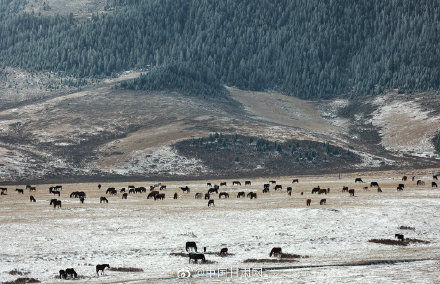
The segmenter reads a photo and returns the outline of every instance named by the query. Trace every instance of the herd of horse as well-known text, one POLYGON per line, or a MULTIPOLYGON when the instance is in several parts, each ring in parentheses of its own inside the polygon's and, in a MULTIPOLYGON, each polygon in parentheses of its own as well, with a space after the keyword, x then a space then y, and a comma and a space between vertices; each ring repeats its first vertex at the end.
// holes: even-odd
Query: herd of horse
MULTIPOLYGON (((78 277, 78 275, 76 271, 72 268, 66 268, 68 269, 60 270, 59 271, 59 278, 62 279, 66 279, 70 278, 73 279, 77 279, 78 277)), ((101 275, 104 275, 104 272, 105 268, 110 268, 110 265, 108 264, 100 264, 96 265, 96 273, 99 277, 100 274, 98 273, 101 272, 101 275)))
MULTIPOLYGON (((194 198, 208 200, 208 207, 215 206, 215 202, 213 198, 214 194, 217 194, 219 199, 230 199, 231 192, 219 191, 221 187, 225 187, 228 183, 222 180, 218 185, 210 182, 207 183, 208 189, 205 193, 201 192, 195 193, 194 198)), ((126 188, 120 188, 118 191, 115 187, 110 187, 105 190, 105 194, 111 196, 116 196, 118 192, 122 194, 122 199, 127 199, 130 194, 138 194, 147 193, 147 187, 137 187, 130 185, 126 188)), ((149 186, 149 191, 146 199, 165 200, 166 194, 162 192, 167 189, 167 186, 160 183, 149 186)), ((278 183, 274 180, 269 180, 268 183, 263 183, 262 194, 269 193, 272 184, 274 191, 283 191, 283 185, 278 183)), ((257 192, 251 191, 247 192, 243 191, 238 191, 236 197, 241 198, 257 199, 257 192)), ((330 188, 317 186, 312 188, 311 194, 325 195, 330 194, 330 188)), ((83 204, 87 196, 84 191, 74 191, 69 194, 70 198, 78 198, 83 204)), ((49 186, 49 193, 60 197, 63 185, 49 186)), ((371 188, 376 188, 378 193, 383 192, 377 181, 371 181, 368 186, 363 187, 364 190, 368 190, 371 188)), ((63 201, 56 199, 50 199, 50 205, 56 208, 61 208, 63 201)), ((346 192, 351 196, 355 196, 355 189, 347 186, 342 186, 342 192, 346 192)), ((187 194, 192 191, 188 185, 179 187, 183 194, 187 194)), ((422 179, 415 180, 415 175, 410 179, 415 182, 418 187, 426 184, 422 179)), ((37 190, 36 186, 26 185, 25 189, 32 192, 37 190)), ((433 181, 431 183, 431 188, 437 188, 437 184, 434 180, 438 180, 438 176, 433 176, 433 181)), ((241 188, 242 182, 237 180, 231 182, 233 187, 237 186, 241 188)), ((403 191, 405 187, 404 183, 397 184, 397 191, 403 191)), ((100 203, 108 203, 109 201, 104 195, 99 198, 100 203)), ((285 188, 288 195, 291 196, 293 189, 291 185, 285 188)), ((327 205, 327 199, 322 197, 319 201, 319 205, 327 205)), ((5 187, 0 187, 1 195, 6 195, 8 189, 5 187)), ((366 183, 358 176, 354 181, 355 184, 360 183, 366 183)), ((306 206, 311 206, 312 202, 312 198, 306 198, 306 206)), ((16 188, 17 194, 24 194, 24 188, 16 188)), ((32 195, 29 196, 30 202, 36 203, 36 198, 32 195)), ((251 180, 246 180, 243 185, 248 186, 252 185, 251 180)), ((405 182, 409 180, 408 176, 403 176, 401 181, 405 182)), ((299 183, 299 179, 296 178, 292 180, 292 184, 299 183)), ((172 199, 178 199, 179 195, 175 192, 172 199)), ((101 189, 102 185, 98 184, 98 189, 101 189)), ((303 190, 299 194, 304 195, 303 190)))

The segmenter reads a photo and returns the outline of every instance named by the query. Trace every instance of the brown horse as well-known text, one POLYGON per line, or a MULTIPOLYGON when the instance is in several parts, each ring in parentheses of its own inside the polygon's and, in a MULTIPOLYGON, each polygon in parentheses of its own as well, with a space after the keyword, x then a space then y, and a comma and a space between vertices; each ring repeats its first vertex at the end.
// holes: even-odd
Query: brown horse
POLYGON ((232 185, 240 185, 241 187, 241 182, 239 181, 234 181, 233 180, 232 185))
POLYGON ((122 198, 123 199, 127 199, 128 195, 127 193, 123 193, 122 198))
POLYGON ((150 192, 147 196, 147 199, 154 198, 158 193, 159 195, 159 191, 154 191, 150 192))
POLYGON ((174 193, 173 199, 178 199, 178 194, 176 193, 174 193))
POLYGON ((163 193, 161 194, 157 194, 154 196, 154 200, 159 200, 157 199, 161 200, 164 200, 165 198, 165 194, 163 193))
POLYGON ((257 193, 251 192, 250 191, 247 195, 247 197, 249 197, 251 199, 255 198, 256 200, 257 196, 257 193))
POLYGON ((220 200, 223 195, 225 198, 229 198, 229 194, 226 192, 220 192, 219 197, 220 200))
POLYGON ((241 191, 243 192, 238 192, 237 197, 237 198, 244 197, 245 197, 245 192, 241 191))
POLYGON ((215 206, 213 198, 212 200, 211 198, 208 202, 208 207, 212 206, 210 205, 215 206))
POLYGON ((205 200, 209 200, 210 198, 210 194, 209 193, 205 193, 204 198, 205 200))
POLYGON ((287 193, 290 197, 292 193, 292 187, 287 187, 287 193))
POLYGON ((402 181, 407 181, 408 177, 407 179, 407 176, 403 176, 402 179, 402 181))
POLYGON ((321 199, 320 201, 320 205, 325 205, 326 203, 326 199, 321 199))
POLYGON ((220 182, 220 186, 226 186, 227 184, 227 182, 220 182))
POLYGON ((299 179, 294 179, 293 178, 292 183, 299 183, 299 179))
POLYGON ((379 186, 377 189, 377 192, 382 192, 382 190, 379 186))
POLYGON ((195 199, 201 199, 203 196, 203 194, 201 193, 196 193, 195 195, 195 199))
POLYGON ((321 188, 320 190, 319 188, 318 194, 324 194, 322 193, 327 194, 327 189, 323 188, 321 188))
POLYGON ((36 187, 34 186, 32 187, 31 188, 30 186, 29 191, 36 191, 36 187))
POLYGON ((110 268, 109 264, 100 264, 96 265, 96 272, 99 277, 99 271, 101 271, 101 275, 105 274, 104 273, 105 268, 110 268))
POLYGON ((349 191, 348 191, 350 195, 350 196, 354 196, 355 190, 353 189, 349 189, 349 191))
POLYGON ((104 203, 102 202, 107 203, 108 203, 108 201, 106 197, 100 197, 100 203, 104 203))
POLYGON ((62 204, 61 200, 57 200, 53 202, 54 208, 56 208, 58 206, 60 209, 62 204))
POLYGON ((370 187, 375 187, 373 186, 377 187, 380 185, 376 182, 374 181, 370 183, 370 187))
POLYGON ((279 257, 282 255, 282 251, 281 247, 273 247, 270 252, 269 256, 272 257, 272 256, 279 257))
POLYGON ((204 254, 200 253, 189 253, 189 261, 190 263, 192 259, 196 264, 200 259, 204 264, 206 261, 204 254))
POLYGON ((226 256, 228 253, 228 248, 222 248, 220 251, 219 255, 222 256, 226 256))
POLYGON ((35 200, 34 196, 31 195, 30 198, 30 202, 36 202, 36 198, 35 200))
POLYGON ((306 206, 310 206, 311 204, 311 199, 307 199, 306 202, 306 206))

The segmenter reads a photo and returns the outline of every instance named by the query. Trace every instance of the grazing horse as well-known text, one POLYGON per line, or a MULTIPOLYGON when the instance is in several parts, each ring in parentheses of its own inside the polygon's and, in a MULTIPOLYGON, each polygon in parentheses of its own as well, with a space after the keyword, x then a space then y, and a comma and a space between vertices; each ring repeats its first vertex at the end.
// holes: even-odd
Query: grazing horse
POLYGON ((60 195, 60 191, 56 191, 54 189, 51 193, 55 195, 61 196, 60 195))
POLYGON ((129 191, 130 195, 132 193, 135 193, 135 188, 130 188, 129 191))
POLYGON ((189 249, 191 249, 196 252, 197 252, 197 246, 195 242, 186 242, 186 246, 185 244, 186 250, 188 253, 189 249))
POLYGON ((128 195, 127 193, 123 193, 122 198, 123 199, 127 199, 128 195))
POLYGON ((30 198, 30 202, 36 202, 36 198, 35 200, 34 196, 31 195, 30 198))
POLYGON ((152 191, 156 188, 153 186, 151 186, 149 187, 150 191, 152 191))
POLYGON ((275 185, 274 189, 275 191, 279 189, 282 190, 282 185, 275 185))
POLYGON ((321 199, 320 201, 320 205, 325 205, 326 203, 326 199, 321 199))
POLYGON ((50 201, 50 205, 52 205, 58 200, 56 199, 51 199, 50 201))
POLYGON ((195 195, 195 199, 201 199, 203 196, 203 194, 201 193, 196 193, 195 195))
POLYGON ((98 184, 98 189, 101 189, 102 185, 100 184, 98 184))
POLYGON ((292 183, 299 183, 299 179, 294 179, 293 178, 292 183))
POLYGON ((407 176, 403 176, 402 179, 402 181, 407 181, 407 176))
POLYGON ((276 181, 274 180, 270 180, 269 183, 272 184, 276 184, 276 181))
POLYGON ((160 190, 165 190, 167 186, 165 185, 161 185, 160 188, 160 190))
POLYGON ((206 262, 205 255, 201 253, 189 253, 189 261, 190 263, 192 259, 195 263, 197 263, 199 259, 204 263, 206 262))
POLYGON ((108 201, 106 197, 100 197, 100 203, 104 203, 102 202, 107 203, 108 203, 108 201))
POLYGON ((397 185, 397 191, 402 191, 405 189, 399 185, 398 187, 397 185))
POLYGON ((225 198, 229 198, 229 194, 226 192, 220 192, 219 197, 220 200, 223 195, 225 198))
POLYGON ((189 193, 190 192, 190 188, 187 186, 183 187, 180 187, 180 189, 184 192, 189 193))
POLYGON ((350 196, 354 196, 355 190, 353 189, 349 189, 349 191, 348 191, 350 195, 350 196))
POLYGON ((379 187, 377 187, 377 192, 382 192, 382 189, 379 187))
POLYGON ((436 187, 437 189, 438 186, 436 182, 432 182, 432 187, 436 187))
POLYGON ((65 270, 59 270, 60 279, 66 279, 67 277, 67 272, 66 274, 65 270))
POLYGON ((264 188, 262 192, 264 193, 268 193, 269 192, 269 188, 264 188))
POLYGON ((108 188, 106 191, 106 194, 108 194, 114 191, 116 189, 114 187, 110 187, 112 188, 108 188))
POLYGON ((327 189, 323 188, 321 188, 320 190, 319 188, 318 194, 324 194, 322 193, 327 194, 327 189))
POLYGON ((213 198, 212 200, 211 198, 208 202, 208 207, 212 206, 210 205, 215 206, 213 198))
POLYGON ((378 183, 373 181, 373 182, 370 183, 370 187, 376 186, 377 188, 379 186, 378 183))
POLYGON ((157 199, 164 200, 165 198, 165 194, 163 193, 161 194, 157 194, 154 196, 154 200, 159 200, 157 199))
POLYGON ((245 197, 245 192, 241 191, 243 192, 238 192, 237 197, 237 198, 244 197, 245 197))
POLYGON ((417 183, 415 184, 420 185, 425 185, 425 182, 421 180, 417 180, 417 183))
POLYGON ((256 200, 257 196, 257 193, 251 192, 250 191, 247 195, 247 197, 249 197, 251 199, 255 198, 256 200))
POLYGON ((218 189, 216 188, 210 188, 208 191, 209 194, 213 193, 217 193, 218 195, 218 189))
POLYGON ((402 234, 395 234, 395 238, 399 239, 400 241, 404 241, 404 235, 402 234))
POLYGON ((65 270, 65 273, 69 276, 73 278, 77 278, 78 276, 76 272, 73 268, 69 268, 65 270))
POLYGON ((120 191, 120 193, 122 193, 126 192, 126 189, 125 188, 121 188, 120 191))
POLYGON ((212 185, 209 181, 207 184, 208 187, 212 187, 212 185))
POLYGON ((342 191, 343 192, 348 192, 349 188, 347 186, 343 186, 342 191))
POLYGON ((270 184, 264 184, 264 188, 269 188, 270 186, 270 184))
POLYGON ((16 191, 20 194, 24 194, 24 190, 22 189, 18 189, 17 187, 16 191))
POLYGON ((282 251, 281 247, 273 247, 270 252, 269 256, 272 257, 272 256, 279 257, 282 255, 282 251))
POLYGON ((251 181, 247 180, 246 182, 245 180, 245 185, 251 185, 251 181))
POLYGON ((233 180, 232 185, 240 185, 241 187, 241 182, 239 181, 234 181, 233 180))
POLYGON ((36 191, 36 187, 31 187, 30 186, 29 191, 36 191))
POLYGON ((147 199, 154 198, 158 193, 159 195, 159 191, 154 191, 150 192, 147 196, 147 199))
POLYGON ((1 195, 6 195, 7 189, 8 188, 2 187, 4 188, 0 188, 1 192, 1 195))
POLYGON ((209 200, 210 198, 210 194, 209 193, 205 193, 204 198, 205 200, 209 200))
POLYGON ((106 194, 115 195, 117 194, 117 190, 114 188, 109 188, 108 190, 107 188, 106 194))
POLYGON ((220 186, 226 186, 227 184, 227 182, 220 182, 220 186))
POLYGON ((355 183, 359 182, 362 183, 363 183, 363 180, 360 178, 355 178, 355 183))
POLYGON ((438 180, 438 176, 437 175, 433 175, 433 179, 436 180, 438 180))
POLYGON ((292 187, 287 187, 287 192, 290 197, 292 193, 292 187))
POLYGON ((398 187, 404 188, 406 186, 403 184, 399 184, 398 187))
POLYGON ((100 264, 96 265, 96 272, 99 277, 99 271, 101 271, 101 275, 105 274, 104 273, 105 268, 110 268, 109 264, 100 264))
POLYGON ((319 192, 320 188, 319 186, 314 188, 313 188, 311 193, 313 194, 319 192))
POLYGON ((222 256, 224 256, 228 254, 228 248, 222 248, 220 251, 219 255, 222 256))
POLYGON ((307 199, 306 202, 306 206, 310 206, 311 204, 311 199, 307 199))
POLYGON ((62 204, 61 200, 57 200, 53 202, 54 208, 56 208, 58 206, 60 209, 62 204))
POLYGON ((80 200, 80 201, 83 205, 85 198, 83 197, 81 197, 80 200))
POLYGON ((173 199, 178 199, 178 194, 176 193, 174 193, 173 199))

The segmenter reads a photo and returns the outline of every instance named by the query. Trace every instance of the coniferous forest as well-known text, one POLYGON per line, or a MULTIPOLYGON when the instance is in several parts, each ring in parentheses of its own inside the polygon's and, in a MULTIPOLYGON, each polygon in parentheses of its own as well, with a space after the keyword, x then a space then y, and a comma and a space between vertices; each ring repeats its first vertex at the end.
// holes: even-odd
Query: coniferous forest
POLYGON ((386 89, 397 88, 403 92, 440 90, 440 2, 427 0, 414 1, 410 0, 387 1, 381 0, 358 1, 348 0, 323 1, 305 0, 218 1, 200 0, 109 0, 110 12, 95 15, 89 19, 79 21, 72 15, 46 16, 24 13, 19 8, 26 0, 0 0, 0 66, 15 66, 30 70, 49 70, 79 77, 100 77, 135 68, 152 68, 153 75, 147 75, 125 86, 140 89, 180 89, 201 94, 222 92, 222 86, 226 85, 253 90, 274 90, 307 99, 362 96, 381 92, 386 89))

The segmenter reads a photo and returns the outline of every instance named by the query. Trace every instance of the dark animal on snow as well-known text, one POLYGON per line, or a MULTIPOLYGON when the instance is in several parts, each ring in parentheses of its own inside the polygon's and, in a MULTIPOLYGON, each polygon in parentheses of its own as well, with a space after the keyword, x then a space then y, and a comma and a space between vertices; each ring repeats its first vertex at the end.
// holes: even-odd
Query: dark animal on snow
POLYGON ((209 181, 207 184, 208 187, 211 187, 212 185, 209 181))
POLYGON ((432 187, 438 187, 436 182, 432 182, 432 187))
POLYGON ((355 183, 359 182, 363 183, 363 180, 360 178, 355 178, 355 183))
POLYGON ((226 186, 227 184, 227 182, 220 182, 220 186, 226 186))
POLYGON ((96 272, 99 277, 99 271, 101 271, 101 275, 105 274, 104 273, 105 268, 110 268, 109 264, 100 264, 96 265, 96 272))
POLYGON ((102 185, 100 184, 98 184, 98 189, 101 189, 102 185))
POLYGON ((178 194, 176 193, 174 193, 173 199, 178 199, 178 194))
POLYGON ((206 260, 204 254, 200 253, 190 253, 189 256, 189 261, 190 263, 192 259, 195 263, 197 263, 199 259, 200 260, 204 263, 206 262, 206 260))
POLYGON ((164 200, 165 198, 165 194, 163 193, 161 194, 157 194, 154 196, 154 200, 159 200, 157 199, 164 200))
POLYGON ((264 193, 268 193, 269 192, 269 188, 264 188, 262 192, 264 193))
POLYGON ((107 188, 106 193, 107 194, 108 194, 116 189, 113 187, 110 188, 107 188))
POLYGON ((56 185, 54 188, 57 190, 62 190, 62 185, 56 185))
POLYGON ((160 190, 165 190, 167 186, 165 185, 161 185, 160 188, 160 190))
POLYGON ((213 188, 218 190, 220 187, 219 185, 215 184, 213 187, 213 188))
POLYGON ((213 193, 217 193, 218 195, 218 189, 214 188, 210 188, 208 191, 209 194, 213 193))
POLYGON ((293 178, 292 183, 299 183, 299 179, 294 179, 293 178))
POLYGON ((54 208, 56 208, 58 206, 60 209, 62 204, 61 200, 57 200, 53 202, 54 208))
POLYGON ((36 198, 35 200, 34 196, 31 195, 30 198, 30 202, 36 202, 36 198))
POLYGON ((187 186, 183 187, 180 187, 180 189, 184 192, 189 193, 190 192, 190 188, 187 186))
POLYGON ((114 188, 109 188, 108 190, 107 188, 106 194, 115 195, 117 194, 117 190, 114 188))
POLYGON ((245 192, 241 191, 243 192, 238 192, 237 197, 237 198, 244 197, 245 197, 245 192))
POLYGON ((129 191, 130 195, 132 193, 135 193, 135 188, 130 188, 129 191))
POLYGON ((203 194, 201 193, 196 193, 195 195, 195 199, 201 199, 203 196, 203 194))
POLYGON ((241 187, 241 182, 239 181, 234 181, 233 180, 232 185, 240 185, 241 187))
POLYGON ((50 201, 50 205, 52 205, 58 200, 56 199, 51 199, 50 201))
POLYGON ((269 256, 271 257, 273 256, 277 257, 282 255, 282 251, 281 247, 273 247, 270 252, 269 256))
POLYGON ((319 192, 320 188, 319 186, 314 188, 313 188, 311 193, 313 194, 319 192))
POLYGON ((395 234, 395 238, 399 239, 400 241, 404 241, 404 235, 402 234, 395 234))
POLYGON ((257 196, 257 193, 251 192, 250 191, 247 195, 247 197, 249 197, 251 199, 255 198, 256 200, 257 196))
POLYGON ((228 254, 228 248, 223 248, 221 249, 219 254, 221 255, 219 256, 224 256, 228 254))
POLYGON ((104 203, 102 202, 107 203, 108 203, 108 201, 106 197, 100 197, 100 203, 104 203))
POLYGON ((188 253, 189 249, 190 249, 196 252, 197 252, 197 246, 195 242, 186 242, 185 248, 186 246, 186 250, 188 253))
POLYGON ((208 202, 208 207, 212 206, 210 205, 215 206, 213 198, 212 200, 211 198, 208 202))
POLYGON ((397 188, 397 191, 402 191, 405 189, 399 185, 397 188))
POLYGON ((407 181, 407 176, 403 176, 402 179, 402 181, 407 181))
POLYGON ((417 180, 417 183, 415 184, 420 185, 425 185, 425 182, 421 180, 417 180))
POLYGON ((382 191, 380 187, 377 187, 377 192, 382 192, 382 191))
POLYGON ((406 186, 403 184, 399 184, 398 187, 404 188, 406 186))
POLYGON ((276 181, 274 180, 270 180, 269 183, 272 184, 276 184, 276 181))
POLYGON ((68 274, 66 275, 71 277, 73 278, 77 278, 78 276, 76 272, 73 268, 69 268, 65 270, 65 273, 68 274))
POLYGON ((30 186, 29 191, 36 191, 36 187, 31 187, 30 186))
POLYGON ((209 200, 210 198, 210 194, 209 193, 205 193, 204 198, 205 200, 209 200))
POLYGON ((18 189, 17 187, 16 191, 20 194, 24 194, 24 190, 22 189, 18 189))
POLYGON ((229 193, 225 192, 221 192, 219 195, 219 198, 220 200, 223 195, 225 198, 229 198, 229 193))
POLYGON ((269 188, 270 186, 270 184, 264 184, 264 188, 269 188))
POLYGON ((51 193, 55 195, 61 196, 60 195, 60 191, 56 191, 54 189, 51 193))
POLYGON ((122 193, 126 192, 126 189, 125 188, 121 188, 120 191, 120 193, 122 193))
POLYGON ((123 199, 127 199, 128 198, 128 194, 127 193, 123 193, 122 198, 123 199))
POLYGON ((80 198, 80 203, 82 203, 83 205, 85 198, 83 197, 80 198))
POLYGON ((251 181, 247 180, 249 181, 245 181, 245 185, 251 185, 251 181))
POLYGON ((348 191, 350 195, 350 196, 354 196, 355 190, 353 189, 349 189, 349 191, 348 191))
POLYGON ((318 194, 324 194, 322 193, 327 194, 327 189, 323 188, 321 188, 320 190, 319 188, 318 194))
POLYGON ((290 197, 292 193, 292 187, 287 187, 287 192, 290 197))
POLYGON ((150 191, 152 191, 156 188, 153 186, 151 186, 149 187, 150 191))
POLYGON ((379 186, 377 182, 371 182, 370 185, 370 187, 377 186, 375 187, 379 186))
POLYGON ((436 180, 438 180, 438 176, 437 175, 433 175, 433 179, 436 180))
POLYGON ((345 186, 344 186, 342 190, 342 192, 348 192, 349 188, 345 186))
POLYGON ((67 272, 66 274, 65 270, 59 270, 60 279, 66 279, 67 277, 67 272))
POLYGON ((310 206, 311 204, 311 199, 307 199, 306 202, 306 206, 310 206))
POLYGON ((275 185, 274 190, 276 190, 280 189, 281 190, 282 189, 282 185, 275 185))
POLYGON ((154 191, 150 192, 147 196, 147 199, 154 198, 158 193, 159 195, 159 191, 154 191))
POLYGON ((320 205, 325 205, 326 203, 326 199, 321 199, 320 201, 320 205))

